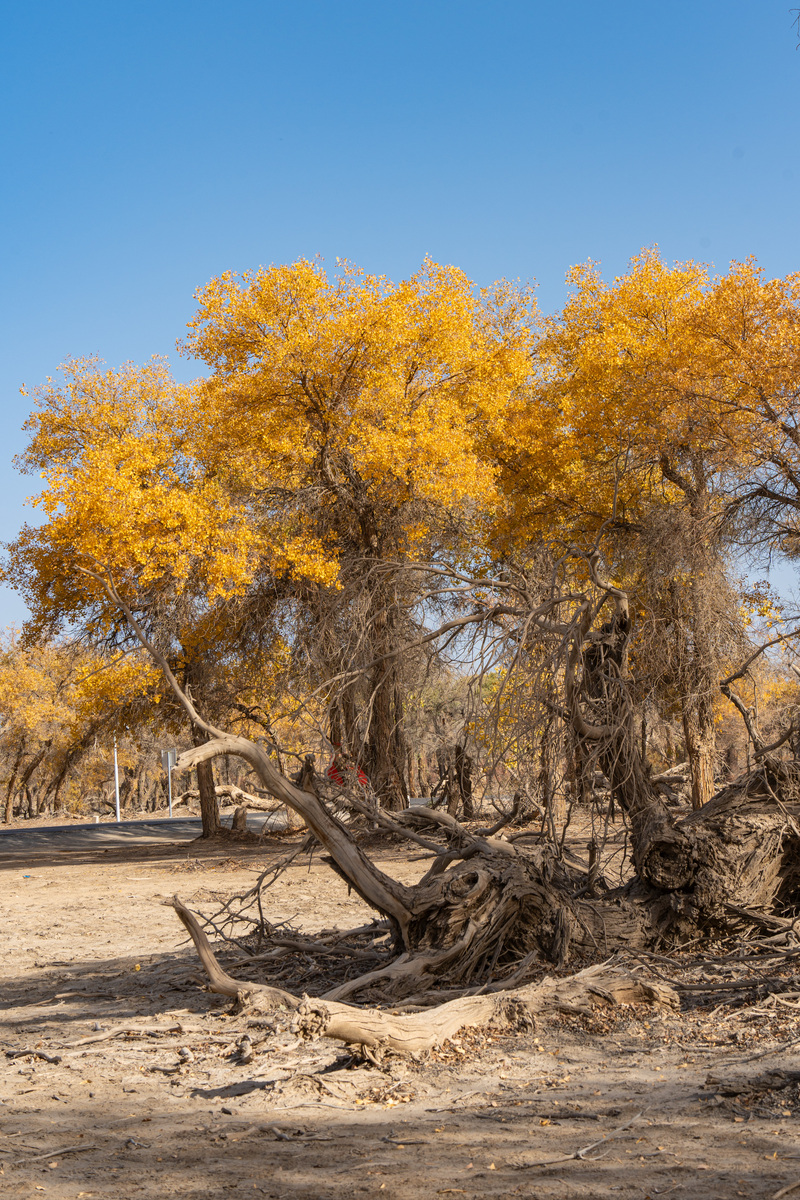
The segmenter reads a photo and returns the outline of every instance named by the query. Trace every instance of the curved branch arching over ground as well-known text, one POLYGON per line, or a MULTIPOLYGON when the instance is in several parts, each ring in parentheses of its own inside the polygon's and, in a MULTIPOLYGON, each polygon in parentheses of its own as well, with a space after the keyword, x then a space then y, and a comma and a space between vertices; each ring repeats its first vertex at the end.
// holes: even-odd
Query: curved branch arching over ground
POLYGON ((287 1010, 293 1012, 292 1031, 306 1037, 326 1037, 374 1052, 418 1053, 430 1050, 466 1027, 493 1025, 503 1029, 533 1025, 536 1014, 549 1010, 624 1003, 650 1003, 671 1008, 679 1007, 677 993, 669 986, 639 978, 613 967, 598 964, 563 980, 546 978, 531 986, 497 993, 459 998, 421 1012, 396 1014, 374 1009, 358 1008, 327 999, 298 998, 278 988, 237 981, 218 965, 198 918, 175 897, 172 902, 176 912, 191 936, 209 978, 211 990, 266 1011, 287 1010))
MULTIPOLYGON (((526 629, 535 630, 538 621, 560 634, 566 653, 563 707, 578 741, 590 744, 628 821, 636 877, 625 886, 596 897, 586 872, 571 868, 556 850, 541 845, 526 853, 502 837, 482 837, 468 833, 452 817, 413 810, 399 816, 405 822, 423 821, 445 827, 453 844, 416 887, 404 886, 381 871, 360 848, 352 830, 332 813, 309 777, 304 787, 287 780, 258 744, 205 723, 110 581, 93 571, 167 677, 182 706, 211 740, 180 755, 177 769, 186 769, 217 756, 236 755, 249 763, 266 791, 299 815, 332 858, 335 868, 367 903, 389 918, 399 956, 392 964, 338 989, 333 1004, 379 977, 394 997, 408 996, 426 986, 478 987, 514 970, 524 960, 562 965, 572 956, 585 960, 605 959, 617 949, 676 944, 725 931, 734 920, 768 921, 795 914, 800 895, 800 768, 765 756, 756 774, 719 794, 710 805, 679 822, 672 817, 642 761, 627 681, 627 651, 631 627, 626 593, 602 579, 597 552, 586 557, 595 595, 577 596, 573 605, 574 619, 554 625, 541 605, 526 617, 526 629), (613 614, 599 629, 591 626, 607 603, 613 614)), ((559 611, 564 598, 555 596, 549 611, 559 611)))

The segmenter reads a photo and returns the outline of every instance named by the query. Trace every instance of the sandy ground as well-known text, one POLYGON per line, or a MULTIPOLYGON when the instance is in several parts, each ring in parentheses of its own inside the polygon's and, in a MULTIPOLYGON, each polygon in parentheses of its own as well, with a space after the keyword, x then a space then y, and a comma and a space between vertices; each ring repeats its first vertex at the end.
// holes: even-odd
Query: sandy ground
MULTIPOLYGON (((603 1197, 800 1197, 800 1018, 790 1002, 768 1006, 761 995, 688 994, 681 1014, 640 1007, 552 1017, 526 1035, 466 1034, 422 1062, 392 1062, 385 1070, 353 1064, 343 1048, 328 1042, 299 1043, 287 1029, 269 1033, 202 988, 197 961, 172 910, 162 903, 175 892, 201 910, 215 897, 247 886, 267 859, 283 854, 291 843, 273 836, 263 846, 187 844, 67 854, 3 855, 0 838, 0 916, 3 932, 3 1070, 0 1079, 0 1189, 6 1197, 202 1198, 253 1195, 295 1200, 350 1200, 354 1197, 603 1197), (238 1062, 237 1043, 248 1031, 257 1051, 249 1065, 238 1062)), ((295 863, 270 891, 270 917, 310 929, 356 926, 373 915, 324 864, 295 863)), ((409 882, 425 869, 394 845, 375 854, 386 870, 409 882)))

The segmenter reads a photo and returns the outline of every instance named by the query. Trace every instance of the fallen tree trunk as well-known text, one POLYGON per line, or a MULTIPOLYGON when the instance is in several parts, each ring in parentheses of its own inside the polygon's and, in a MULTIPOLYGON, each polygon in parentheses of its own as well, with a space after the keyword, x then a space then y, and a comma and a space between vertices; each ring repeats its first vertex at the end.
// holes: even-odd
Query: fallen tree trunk
MULTIPOLYGON (((267 798, 247 792, 235 785, 229 784, 216 785, 215 792, 218 800, 223 799, 233 804, 260 811, 275 812, 285 806, 271 796, 267 798)), ((188 789, 182 793, 174 804, 174 808, 194 802, 200 803, 200 794, 198 789, 188 789)))
POLYGON ((462 997, 420 1012, 399 1014, 375 1009, 362 1009, 325 998, 298 997, 268 985, 238 981, 220 967, 197 917, 175 897, 172 905, 191 936, 207 974, 211 990, 267 1012, 292 1010, 292 1031, 303 1037, 326 1037, 373 1052, 420 1053, 431 1049, 465 1028, 490 1025, 504 1029, 531 1027, 537 1014, 552 1010, 583 1011, 597 1005, 647 1003, 674 1009, 680 1008, 678 994, 668 985, 647 981, 617 968, 598 964, 564 979, 547 978, 525 987, 483 995, 462 997))
POLYGON ((525 853, 501 837, 473 836, 449 815, 417 807, 393 818, 445 828, 450 840, 422 882, 411 888, 386 877, 361 851, 348 828, 331 815, 320 796, 289 783, 247 739, 219 738, 183 755, 179 766, 191 766, 196 755, 235 752, 247 757, 266 783, 283 793, 287 804, 300 810, 312 831, 329 851, 336 870, 371 905, 390 918, 399 958, 382 970, 348 984, 335 995, 337 1000, 381 981, 399 999, 433 984, 465 987, 501 977, 527 957, 561 966, 571 959, 585 962, 607 957, 619 949, 677 945, 746 925, 741 916, 731 917, 731 902, 759 914, 793 913, 800 894, 800 769, 765 762, 755 775, 722 793, 710 806, 678 823, 649 792, 631 817, 634 862, 640 871, 626 887, 592 896, 588 873, 570 865, 548 846, 525 853), (795 797, 788 806, 776 797, 776 786, 795 797))
POLYGON ((526 853, 500 836, 470 834, 452 815, 419 808, 389 817, 375 809, 382 822, 431 822, 449 838, 446 847, 421 839, 437 856, 431 869, 417 886, 406 886, 386 875, 365 855, 351 831, 330 809, 309 755, 296 783, 277 770, 265 747, 203 721, 162 654, 151 643, 110 582, 100 579, 168 680, 191 720, 209 739, 178 757, 177 769, 187 770, 221 755, 240 756, 254 769, 264 789, 299 816, 330 856, 332 865, 363 900, 388 918, 398 957, 384 968, 347 985, 327 1001, 334 1004, 361 987, 381 981, 397 996, 408 995, 432 983, 463 987, 484 984, 517 970, 524 959, 565 964, 570 955, 595 962, 621 948, 680 944, 772 918, 794 917, 800 907, 800 765, 764 758, 758 770, 683 821, 676 821, 662 800, 641 757, 638 728, 627 682, 627 649, 631 627, 626 593, 599 578, 597 552, 587 559, 594 586, 605 598, 575 597, 575 616, 566 624, 535 618, 570 648, 564 670, 564 717, 601 767, 628 822, 636 877, 624 887, 598 895, 591 871, 570 866, 556 845, 526 853), (613 617, 598 628, 592 627, 607 600, 613 601, 613 617))

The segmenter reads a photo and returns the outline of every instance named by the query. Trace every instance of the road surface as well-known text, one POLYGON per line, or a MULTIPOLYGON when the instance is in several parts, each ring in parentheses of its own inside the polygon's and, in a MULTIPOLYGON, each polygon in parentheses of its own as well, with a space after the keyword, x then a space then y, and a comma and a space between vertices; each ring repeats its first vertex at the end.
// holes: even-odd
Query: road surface
MULTIPOLYGON (((0 831, 0 856, 29 853, 98 850, 139 845, 190 842, 202 835, 202 826, 199 818, 181 817, 113 823, 106 823, 50 826, 29 828, 21 827, 0 831)), ((248 817, 248 830, 259 833, 263 826, 274 829, 282 827, 286 817, 280 813, 250 813, 248 817)), ((230 825, 231 817, 221 817, 222 825, 230 825)))

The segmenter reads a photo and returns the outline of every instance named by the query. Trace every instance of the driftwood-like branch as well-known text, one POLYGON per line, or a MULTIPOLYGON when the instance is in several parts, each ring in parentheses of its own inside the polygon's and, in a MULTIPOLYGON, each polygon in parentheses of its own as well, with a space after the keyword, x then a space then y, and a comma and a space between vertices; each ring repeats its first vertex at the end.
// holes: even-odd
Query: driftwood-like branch
POLYGON ((178 770, 190 769, 200 762, 226 755, 234 755, 242 758, 254 768, 266 791, 301 816, 309 828, 326 848, 337 865, 365 901, 396 921, 402 931, 406 928, 413 912, 413 891, 385 875, 364 855, 347 830, 329 811, 318 797, 294 784, 279 772, 259 745, 237 735, 225 734, 182 753, 175 764, 178 770))
MULTIPOLYGON (((226 799, 234 804, 261 811, 273 812, 280 808, 280 804, 273 798, 266 799, 252 794, 232 784, 224 784, 215 786, 215 791, 218 799, 226 799)), ((176 807, 199 799, 199 791, 195 789, 189 789, 183 793, 175 803, 176 807)))
POLYGON ((518 852, 512 844, 503 839, 473 834, 466 829, 451 815, 445 812, 421 806, 403 810, 399 815, 406 820, 419 820, 439 826, 445 829, 448 834, 462 839, 467 845, 473 844, 478 851, 490 855, 500 855, 516 857, 518 852))
MULTIPOLYGON (((544 978, 540 982, 518 989, 456 999, 421 1012, 396 1014, 374 1009, 362 1009, 329 999, 300 998, 268 985, 238 981, 220 967, 197 917, 176 896, 171 904, 191 936, 209 980, 211 990, 259 1007, 294 1011, 292 1030, 303 1037, 326 1037, 375 1052, 386 1049, 401 1053, 425 1052, 467 1027, 494 1025, 504 1028, 531 1025, 536 1014, 546 1010, 626 1003, 650 1003, 671 1008, 679 1008, 678 992, 665 984, 647 981, 606 964, 591 967, 565 979, 544 978)), ((412 965, 404 955, 408 974, 412 965)))

